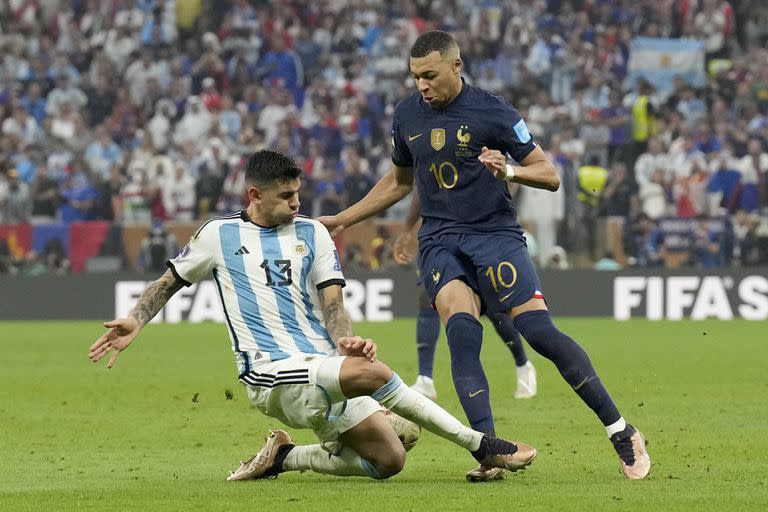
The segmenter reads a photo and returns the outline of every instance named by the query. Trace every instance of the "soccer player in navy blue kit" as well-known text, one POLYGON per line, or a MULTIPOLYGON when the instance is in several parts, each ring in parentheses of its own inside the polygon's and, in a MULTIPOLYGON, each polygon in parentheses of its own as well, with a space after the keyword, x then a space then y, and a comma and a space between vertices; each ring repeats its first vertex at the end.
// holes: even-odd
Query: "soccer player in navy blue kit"
MULTIPOLYGON (((479 359, 482 339, 481 313, 507 313, 515 326, 535 351, 553 362, 569 385, 600 419, 619 457, 621 470, 628 479, 643 479, 649 474, 651 463, 641 431, 626 423, 595 371, 586 352, 577 342, 556 328, 551 319, 505 181, 556 191, 561 181, 555 168, 534 140, 518 112, 501 97, 465 83, 461 76, 462 63, 457 42, 446 32, 430 31, 419 36, 410 51, 410 69, 418 91, 403 99, 395 109, 392 128, 393 166, 362 200, 334 216, 319 218, 334 233, 387 209, 410 193, 416 178, 423 222, 419 232, 419 263, 422 280, 446 328, 454 386, 471 426, 479 431, 494 432, 487 380, 479 359), (508 154, 516 164, 507 163, 508 154)), ((487 468, 480 467, 467 474, 469 480, 484 481, 487 468)))
MULTIPOLYGON (((440 318, 427 295, 423 284, 419 281, 419 307, 417 318, 416 336, 418 363, 418 377, 411 387, 432 400, 436 400, 437 394, 433 378, 433 366, 436 347, 440 331, 440 318)), ((535 368, 527 357, 519 332, 515 329, 511 318, 504 312, 497 312, 490 316, 495 330, 513 355, 517 377, 515 398, 522 399, 533 398, 537 392, 537 378, 535 368)), ((404 224, 404 228, 394 242, 394 260, 401 265, 413 262, 416 245, 417 231, 420 226, 420 204, 417 193, 412 199, 404 224)), ((503 470, 497 469, 497 476, 502 474, 503 470)))

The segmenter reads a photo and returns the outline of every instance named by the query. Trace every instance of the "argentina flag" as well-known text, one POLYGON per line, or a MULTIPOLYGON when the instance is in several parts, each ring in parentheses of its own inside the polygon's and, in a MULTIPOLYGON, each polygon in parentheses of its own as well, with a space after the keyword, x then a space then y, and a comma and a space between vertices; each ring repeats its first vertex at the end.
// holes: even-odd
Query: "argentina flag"
POLYGON ((705 47, 703 41, 695 40, 639 37, 631 40, 627 80, 627 86, 632 87, 637 83, 637 79, 641 77, 649 81, 662 94, 672 91, 673 81, 674 76, 680 76, 689 84, 697 88, 705 86, 705 47))

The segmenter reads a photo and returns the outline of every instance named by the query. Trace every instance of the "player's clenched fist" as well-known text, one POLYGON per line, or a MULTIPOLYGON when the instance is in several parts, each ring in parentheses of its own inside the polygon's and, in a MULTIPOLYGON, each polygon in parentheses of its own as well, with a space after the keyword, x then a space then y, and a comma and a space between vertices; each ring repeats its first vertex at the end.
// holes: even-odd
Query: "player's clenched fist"
POLYGON ((494 175, 497 179, 504 180, 506 177, 506 158, 499 150, 491 150, 483 145, 482 151, 478 158, 494 175))

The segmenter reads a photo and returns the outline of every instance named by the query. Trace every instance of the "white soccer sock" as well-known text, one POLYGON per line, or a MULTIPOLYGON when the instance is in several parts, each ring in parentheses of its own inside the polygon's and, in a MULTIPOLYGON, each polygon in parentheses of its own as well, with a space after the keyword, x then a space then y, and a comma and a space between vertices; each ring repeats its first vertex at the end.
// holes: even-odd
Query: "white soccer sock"
POLYGON ((626 427, 626 423, 623 417, 620 417, 618 420, 610 425, 605 426, 606 431, 609 437, 616 433, 623 431, 626 427))
POLYGON ((355 451, 348 447, 343 447, 338 455, 333 455, 323 449, 321 445, 296 446, 289 452, 284 461, 283 466, 284 471, 301 471, 310 470, 314 472, 339 476, 360 476, 377 478, 378 474, 371 474, 372 466, 359 456, 355 451))
POLYGON ((457 444, 467 450, 474 451, 480 447, 483 434, 467 427, 437 404, 405 385, 395 372, 391 380, 372 394, 372 398, 401 416, 421 426, 431 432, 457 444))

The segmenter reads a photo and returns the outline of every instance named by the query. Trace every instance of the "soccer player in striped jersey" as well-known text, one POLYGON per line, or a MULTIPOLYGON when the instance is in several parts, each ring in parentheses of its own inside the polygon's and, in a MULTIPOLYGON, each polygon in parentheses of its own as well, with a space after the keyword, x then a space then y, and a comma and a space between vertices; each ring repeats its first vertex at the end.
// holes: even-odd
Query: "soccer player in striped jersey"
POLYGON ((259 452, 229 475, 229 480, 271 478, 284 471, 312 471, 334 475, 388 478, 402 470, 406 451, 393 425, 403 425, 401 416, 470 451, 479 463, 512 470, 522 469, 532 461, 537 451, 524 443, 514 443, 470 429, 433 402, 405 385, 396 373, 377 359, 375 342, 353 335, 352 325, 343 305, 342 287, 345 283, 337 253, 327 229, 316 221, 299 217, 300 170, 291 159, 277 152, 265 150, 253 154, 246 165, 246 187, 250 202, 247 210, 205 222, 178 256, 168 262, 169 270, 146 289, 127 317, 104 323, 109 330, 91 346, 89 356, 94 363, 111 353, 107 366, 111 368, 143 328, 179 289, 212 274, 220 293, 239 376, 252 403, 265 414, 293 428, 312 428, 321 443, 296 447, 286 431, 273 430, 259 452), (385 416, 383 406, 397 414, 385 416))

